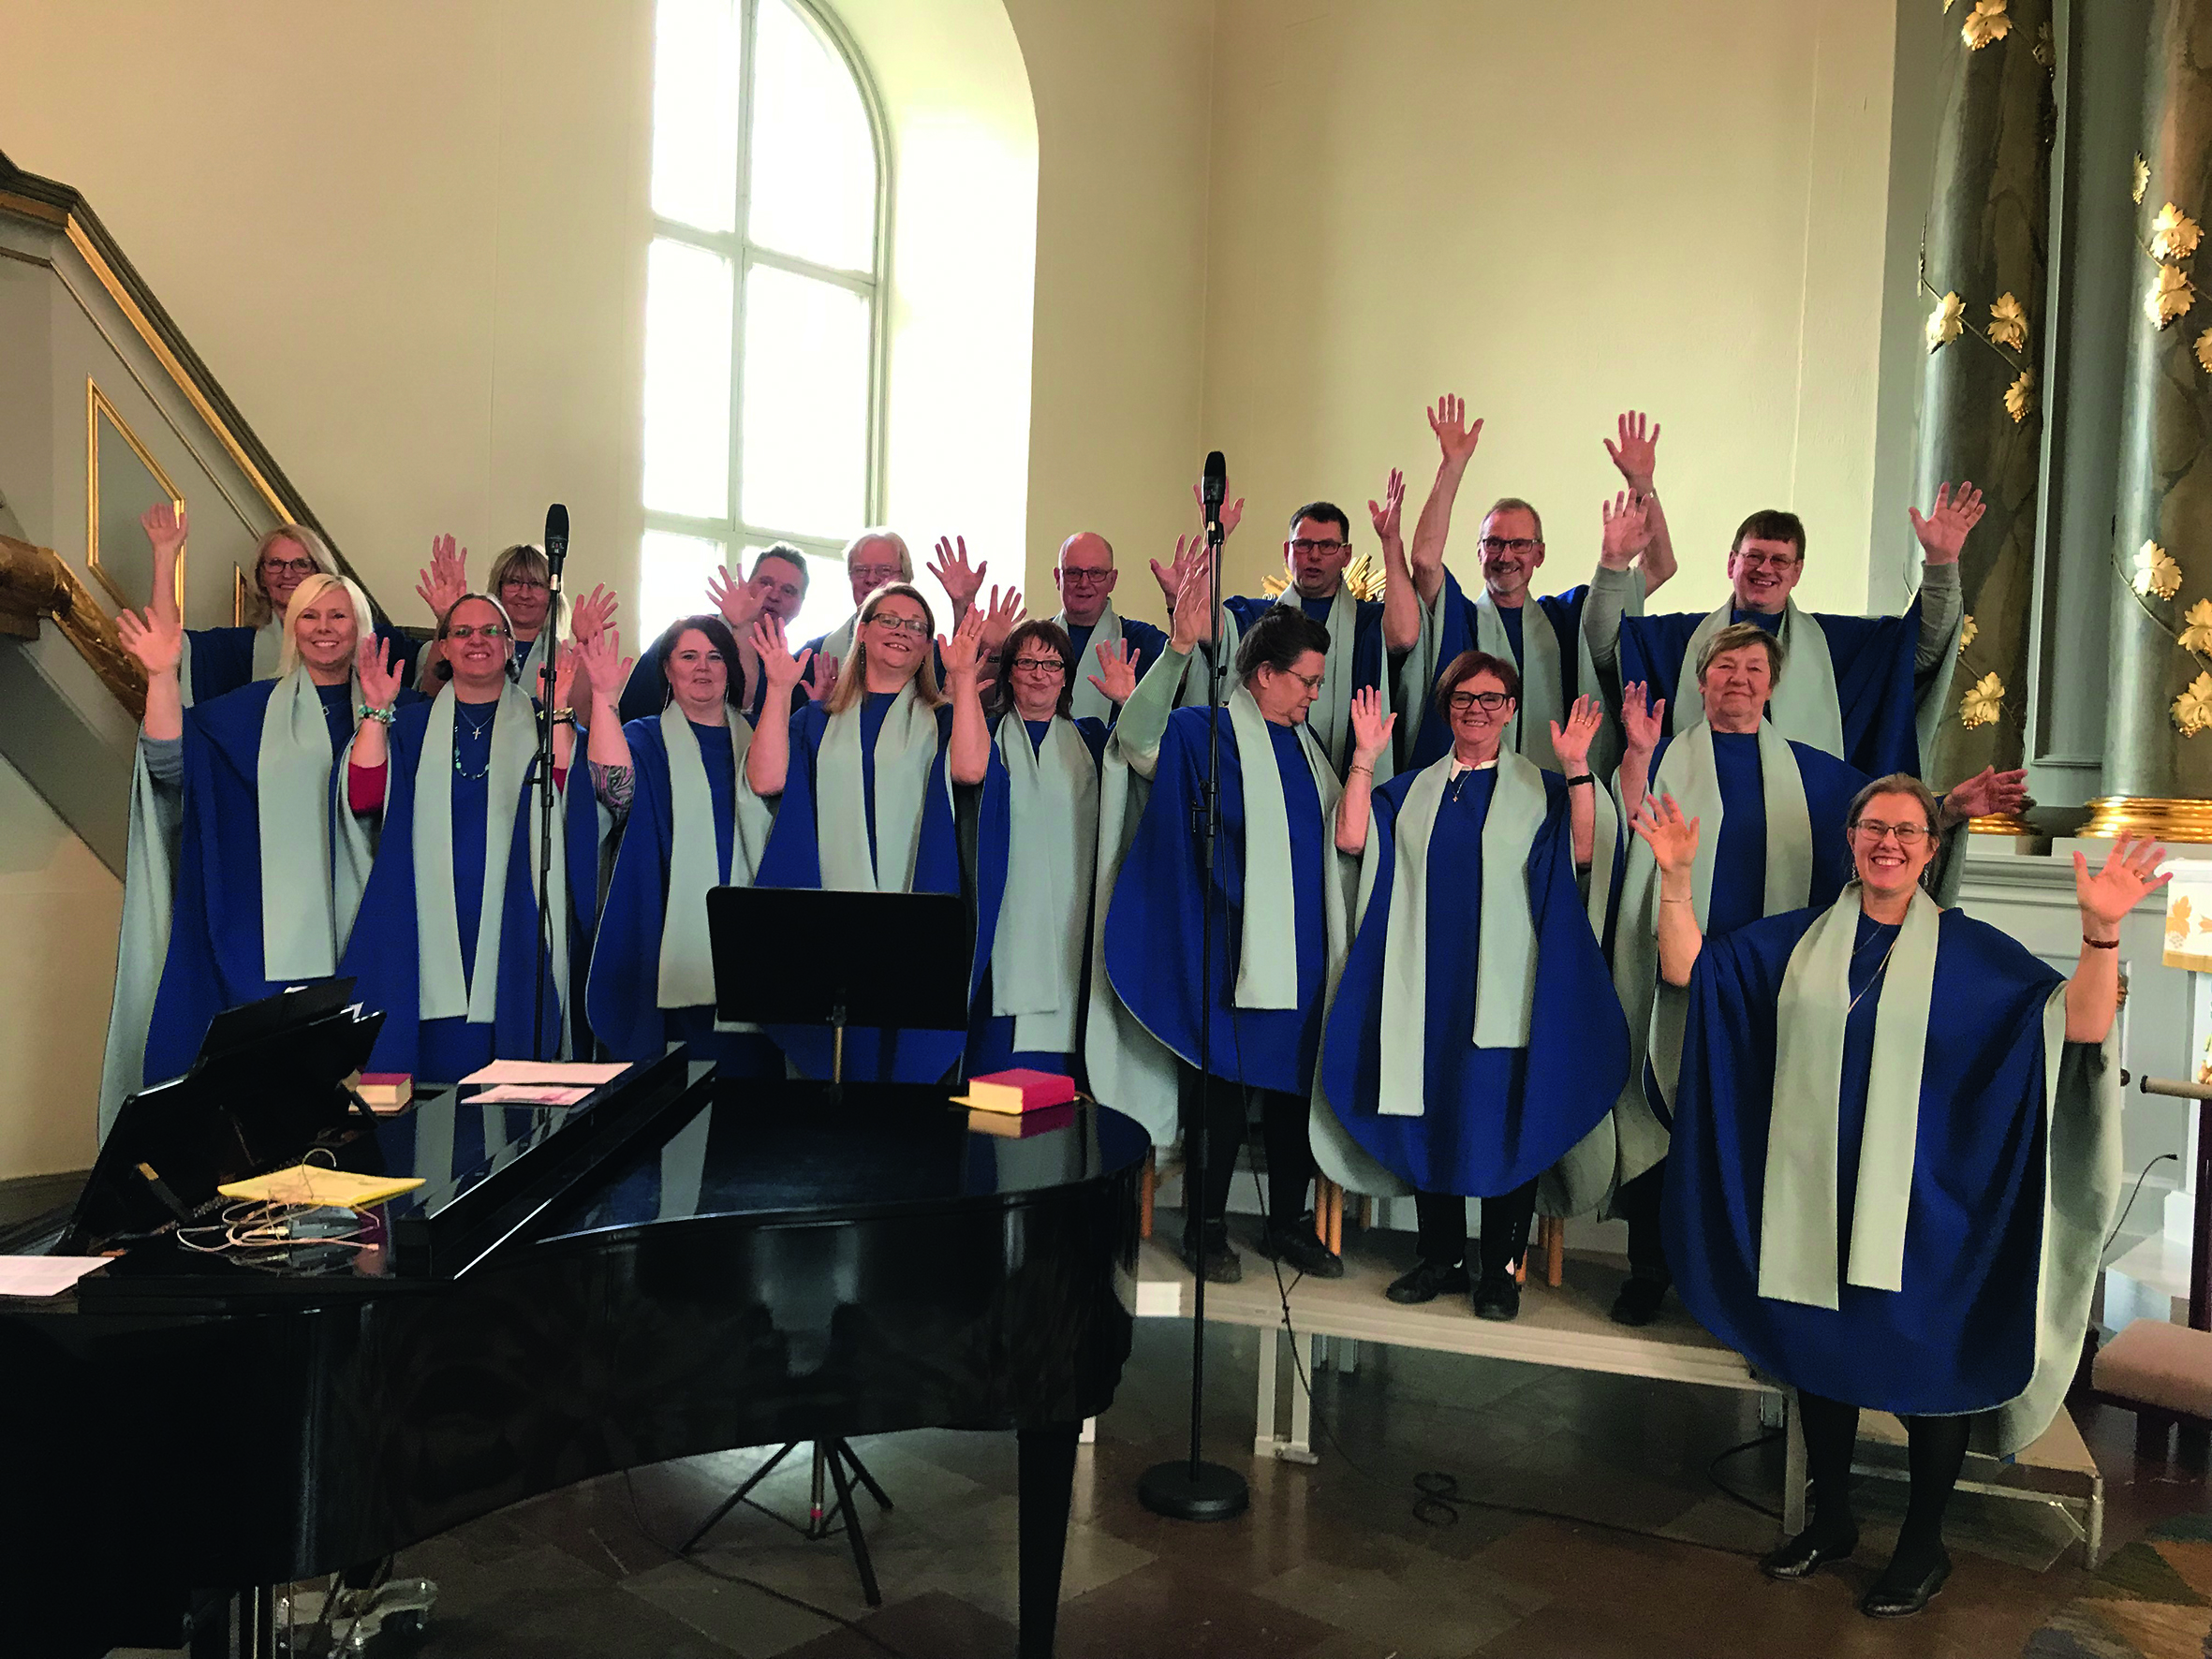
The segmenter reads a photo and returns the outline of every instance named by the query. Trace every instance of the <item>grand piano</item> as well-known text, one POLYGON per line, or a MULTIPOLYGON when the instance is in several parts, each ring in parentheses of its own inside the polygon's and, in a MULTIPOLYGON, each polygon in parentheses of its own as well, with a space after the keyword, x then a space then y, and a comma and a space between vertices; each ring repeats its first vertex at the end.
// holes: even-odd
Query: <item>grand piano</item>
POLYGON ((255 1655, 271 1650, 270 1587, 360 1566, 514 1502, 611 1472, 702 1452, 936 1426, 1019 1434, 1021 1654, 1050 1653, 1080 1424, 1111 1402, 1130 1344, 1142 1130, 1109 1108, 1079 1103, 1057 1126, 1016 1139, 975 1131, 941 1088, 721 1081, 680 1050, 632 1068, 569 1108, 479 1104, 467 1088, 420 1100, 405 1116, 374 1119, 348 1100, 332 1066, 356 1037, 323 1020, 320 1043, 272 1039, 210 1059, 155 1097, 170 1180, 191 1185, 295 1162, 310 1139, 347 1170, 423 1177, 424 1185, 383 1206, 367 1247, 307 1243, 245 1256, 185 1249, 145 1170, 108 1157, 72 1217, 0 1241, 1 1250, 119 1252, 59 1298, 0 1300, 0 1641, 9 1653, 94 1656, 121 1644, 255 1655))

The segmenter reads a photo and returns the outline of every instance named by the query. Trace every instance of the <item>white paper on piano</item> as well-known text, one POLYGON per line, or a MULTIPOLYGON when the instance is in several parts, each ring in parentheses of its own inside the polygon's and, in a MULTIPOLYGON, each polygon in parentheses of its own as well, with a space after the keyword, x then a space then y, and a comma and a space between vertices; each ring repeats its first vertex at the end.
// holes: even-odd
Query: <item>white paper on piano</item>
POLYGON ((601 1085, 623 1074, 629 1066, 625 1063, 592 1063, 517 1060, 497 1060, 459 1080, 463 1085, 542 1083, 588 1087, 601 1085))
POLYGON ((32 1256, 0 1255, 0 1297, 44 1298, 61 1294, 92 1270, 105 1266, 110 1258, 103 1256, 32 1256))
POLYGON ((593 1091, 590 1087, 543 1084, 502 1084, 486 1088, 470 1097, 470 1105, 505 1104, 544 1106, 573 1106, 586 1099, 593 1091))

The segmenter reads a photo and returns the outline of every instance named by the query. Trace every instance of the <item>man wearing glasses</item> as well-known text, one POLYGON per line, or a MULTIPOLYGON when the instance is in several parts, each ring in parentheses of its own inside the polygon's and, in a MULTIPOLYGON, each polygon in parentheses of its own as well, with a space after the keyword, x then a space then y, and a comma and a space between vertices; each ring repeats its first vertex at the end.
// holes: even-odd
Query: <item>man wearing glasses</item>
POLYGON ((881 527, 863 530, 849 542, 843 554, 855 609, 853 616, 827 634, 805 642, 804 650, 813 652, 818 662, 826 657, 834 665, 850 657, 860 609, 869 595, 886 582, 913 580, 912 557, 902 536, 891 530, 881 527))
MULTIPOLYGON (((1918 773, 1945 707, 1964 613, 1957 565, 1966 536, 1984 511, 1981 493, 1969 483, 1940 487, 1929 516, 1908 509, 1924 555, 1921 590, 1903 616, 1869 617, 1802 612, 1791 597, 1804 572, 1806 527, 1793 512, 1766 508, 1745 519, 1732 541, 1727 568, 1733 590, 1729 600, 1708 614, 1622 615, 1628 578, 1609 561, 1600 575, 1585 621, 1592 658, 1601 671, 1616 670, 1621 684, 1640 683, 1667 705, 1667 719, 1674 731, 1699 717, 1698 698, 1682 697, 1687 670, 1714 634, 1734 623, 1750 623, 1776 634, 1793 665, 1770 715, 1782 735, 1843 758, 1868 774, 1918 773)), ((1630 454, 1624 446, 1614 457, 1634 496, 1649 494, 1650 448, 1630 454)))
MULTIPOLYGON (((803 609, 811 576, 804 552, 788 543, 775 542, 756 554, 749 577, 735 582, 718 566, 710 575, 707 598, 714 612, 720 614, 736 640, 746 716, 757 724, 766 698, 766 679, 750 638, 753 623, 766 614, 788 626, 803 609)), ((622 693, 618 711, 624 721, 656 717, 666 699, 666 682, 660 666, 667 656, 658 640, 641 654, 622 693)), ((677 619, 670 631, 681 629, 688 619, 677 619)))
POLYGON ((1106 667, 1104 653, 1115 653, 1139 677, 1163 652, 1167 638, 1159 628, 1140 620, 1119 617, 1110 600, 1117 580, 1113 550, 1103 536, 1083 531, 1068 537, 1059 549, 1053 579, 1061 599, 1060 612, 1051 620, 1066 632, 1075 650, 1070 718, 1096 718, 1111 727, 1120 710, 1092 680, 1092 668, 1106 667))

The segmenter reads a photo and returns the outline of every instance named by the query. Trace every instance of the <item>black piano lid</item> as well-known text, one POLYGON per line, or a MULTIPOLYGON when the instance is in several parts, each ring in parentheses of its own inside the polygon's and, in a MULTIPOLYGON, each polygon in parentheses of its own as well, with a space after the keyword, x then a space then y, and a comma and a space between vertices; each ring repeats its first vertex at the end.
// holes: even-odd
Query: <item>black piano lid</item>
POLYGON ((1019 1138, 969 1130, 966 1108, 949 1104, 947 1088, 931 1085, 847 1084, 837 1098, 827 1084, 797 1080, 716 1079, 711 1103, 693 1113, 671 1113, 626 1157, 547 1209, 531 1230, 541 1244, 684 1221, 729 1218, 759 1225, 784 1218, 814 1224, 956 1204, 995 1196, 1010 1202, 1098 1179, 1143 1161, 1151 1141, 1137 1123, 1108 1108, 1078 1102, 1061 1125, 1019 1138))

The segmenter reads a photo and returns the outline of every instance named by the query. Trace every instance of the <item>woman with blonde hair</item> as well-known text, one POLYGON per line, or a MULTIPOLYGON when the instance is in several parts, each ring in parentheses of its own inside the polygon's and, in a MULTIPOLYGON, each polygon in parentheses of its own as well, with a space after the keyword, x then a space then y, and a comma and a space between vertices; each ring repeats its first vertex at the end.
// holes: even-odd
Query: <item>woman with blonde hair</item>
POLYGON ((339 971, 367 877, 371 850, 366 838, 335 805, 331 784, 334 762, 349 742, 361 699, 359 672, 385 653, 370 630, 369 601, 350 580, 317 570, 289 586, 277 674, 186 709, 181 687, 184 632, 158 609, 117 619, 125 645, 147 669, 149 682, 136 783, 122 942, 103 1094, 103 1123, 143 1080, 174 1075, 187 1068, 214 1013, 339 971))
MULTIPOLYGON (((993 746, 979 691, 979 664, 995 618, 1010 617, 1019 596, 994 595, 991 609, 970 609, 950 639, 937 638, 948 685, 940 690, 930 654, 935 618, 925 598, 909 583, 890 581, 868 594, 857 619, 851 653, 829 698, 807 704, 785 720, 764 717, 746 751, 744 776, 755 796, 780 803, 755 885, 849 890, 964 892, 975 900, 977 937, 992 938, 1004 878, 1007 839, 1006 772, 993 746), (955 788, 968 792, 979 822, 975 867, 964 872, 955 823, 955 788)), ((965 1032, 848 1030, 845 1045, 846 1075, 858 1079, 935 1081, 960 1064, 965 1032)), ((752 636, 769 683, 767 711, 787 707, 813 653, 789 654, 780 621, 764 615, 752 636)), ((772 1033, 798 1069, 814 1078, 831 1075, 831 1036, 827 1031, 780 1028, 772 1033)), ((970 999, 982 966, 971 957, 970 999)))

